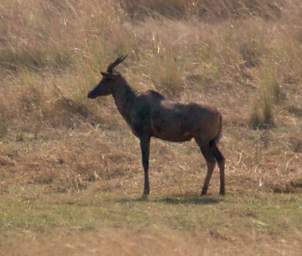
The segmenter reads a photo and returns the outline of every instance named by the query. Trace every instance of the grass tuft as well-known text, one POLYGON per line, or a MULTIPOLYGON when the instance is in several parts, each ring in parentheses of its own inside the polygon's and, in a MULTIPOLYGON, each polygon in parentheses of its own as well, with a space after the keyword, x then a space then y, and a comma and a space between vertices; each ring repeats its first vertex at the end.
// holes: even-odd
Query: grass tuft
POLYGON ((254 129, 259 128, 269 128, 275 126, 274 117, 274 105, 278 104, 282 98, 282 94, 280 85, 278 81, 274 72, 271 68, 266 68, 261 72, 260 79, 260 91, 257 99, 250 117, 250 124, 254 129))

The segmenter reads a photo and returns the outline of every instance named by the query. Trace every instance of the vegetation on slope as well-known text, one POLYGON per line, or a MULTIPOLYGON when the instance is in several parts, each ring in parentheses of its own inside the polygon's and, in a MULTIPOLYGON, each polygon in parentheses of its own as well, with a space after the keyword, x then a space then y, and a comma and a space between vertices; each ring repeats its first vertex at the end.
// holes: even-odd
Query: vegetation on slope
MULTIPOLYGON (((262 253, 271 254, 275 238, 285 242, 283 249, 291 246, 294 255, 302 231, 296 220, 300 210, 302 147, 302 64, 302 38, 301 5, 298 0, 268 1, 222 0, 218 1, 164 0, 139 1, 51 0, 9 1, 3 0, 0 5, 0 190, 0 230, 5 234, 12 233, 3 245, 8 251, 17 232, 43 232, 59 228, 63 233, 73 229, 76 221, 84 229, 106 230, 113 238, 114 228, 121 230, 122 239, 131 245, 128 234, 136 234, 136 239, 140 240, 150 231, 152 240, 161 233, 154 226, 144 223, 144 219, 154 219, 158 229, 168 230, 167 234, 176 234, 171 244, 165 236, 161 238, 172 246, 180 243, 181 231, 177 227, 190 226, 184 233, 191 238, 189 247, 181 243, 186 254, 190 254, 190 245, 199 247, 195 236, 201 232, 210 245, 205 250, 210 253, 221 239, 226 246, 236 240, 239 249, 243 233, 250 233, 244 239, 254 245, 263 238, 262 253), (88 102, 86 94, 100 78, 99 71, 120 54, 129 53, 127 60, 119 69, 134 88, 140 91, 153 88, 173 99, 184 102, 193 101, 217 106, 224 116, 224 133, 221 144, 227 160, 226 181, 228 197, 206 207, 198 197, 205 167, 200 153, 193 143, 175 144, 153 140, 151 147, 151 202, 127 202, 126 211, 123 202, 115 201, 138 197, 142 191, 143 178, 138 144, 119 115, 110 97, 88 102), (91 195, 91 191, 100 196, 96 208, 90 200, 73 209, 64 198, 70 196, 72 203, 78 197, 91 195), (220 222, 217 209, 227 213, 224 222, 238 220, 238 225, 228 226, 220 222), (143 232, 137 235, 123 218, 125 212, 130 210, 130 222, 143 232), (201 211, 207 216, 214 212, 218 215, 216 220, 202 220, 201 211), (63 210, 50 198, 63 197, 63 210), (104 201, 106 210, 98 218, 98 205, 104 201), (179 211, 183 216, 169 214, 171 200, 175 211, 179 211), (81 222, 76 214, 78 210, 89 217, 81 222), (164 209, 148 212, 148 207, 155 207, 162 204, 164 209), (188 201, 199 204, 186 212, 188 201), (70 211, 76 215, 61 216, 61 211, 70 211), (39 212, 40 202, 47 210, 39 212), (250 209, 256 201, 258 209, 250 209), (210 227, 212 223, 217 228, 213 231, 210 227), (239 199, 239 206, 232 212, 239 199), (27 215, 19 214, 26 209, 27 215), (285 227, 286 233, 278 232, 285 227), (175 220, 166 224, 168 218, 175 220)), ((218 190, 218 176, 215 172, 210 194, 216 194, 218 190)), ((217 199, 210 196, 209 201, 217 199)))

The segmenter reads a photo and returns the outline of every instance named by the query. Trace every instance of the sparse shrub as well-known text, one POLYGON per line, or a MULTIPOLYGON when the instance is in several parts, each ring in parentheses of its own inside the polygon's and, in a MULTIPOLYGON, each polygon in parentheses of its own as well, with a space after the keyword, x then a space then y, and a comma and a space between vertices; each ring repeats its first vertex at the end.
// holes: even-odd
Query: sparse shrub
POLYGON ((271 98, 265 95, 261 95, 254 105, 254 107, 251 114, 249 122, 251 127, 255 129, 263 129, 272 127, 274 125, 273 106, 272 101, 271 103, 271 98))
POLYGON ((279 81, 277 80, 276 73, 272 67, 270 67, 270 63, 268 63, 266 67, 262 73, 261 78, 260 85, 264 95, 267 97, 271 98, 272 103, 279 103, 283 96, 281 91, 281 87, 279 81))
POLYGON ((268 68, 264 68, 261 74, 260 81, 260 88, 259 97, 256 102, 252 111, 250 119, 250 125, 254 128, 268 128, 274 126, 274 115, 273 113, 274 105, 280 101, 281 97, 281 93, 280 86, 276 78, 273 70, 268 68))

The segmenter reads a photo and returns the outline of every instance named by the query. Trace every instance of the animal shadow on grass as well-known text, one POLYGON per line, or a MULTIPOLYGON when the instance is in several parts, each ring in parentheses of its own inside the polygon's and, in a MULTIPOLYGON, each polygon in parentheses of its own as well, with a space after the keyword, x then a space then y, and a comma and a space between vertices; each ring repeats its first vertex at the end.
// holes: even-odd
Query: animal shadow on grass
POLYGON ((217 198, 211 197, 204 197, 192 196, 188 197, 178 196, 168 196, 170 197, 166 197, 155 200, 157 202, 168 204, 190 204, 201 205, 216 204, 220 202, 221 201, 217 198))
POLYGON ((121 203, 138 202, 148 202, 168 204, 186 204, 199 205, 203 205, 216 204, 223 200, 217 197, 207 196, 202 197, 198 196, 177 195, 171 195, 173 196, 169 196, 160 198, 151 198, 151 199, 147 197, 131 198, 125 198, 117 200, 121 203))

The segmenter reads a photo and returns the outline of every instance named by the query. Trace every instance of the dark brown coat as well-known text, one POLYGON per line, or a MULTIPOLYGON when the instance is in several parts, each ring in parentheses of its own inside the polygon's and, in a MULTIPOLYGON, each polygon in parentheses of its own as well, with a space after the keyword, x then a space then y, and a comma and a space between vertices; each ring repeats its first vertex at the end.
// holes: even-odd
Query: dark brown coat
POLYGON ((208 172, 201 193, 203 195, 207 194, 209 184, 216 162, 218 162, 220 173, 220 194, 225 194, 224 167, 224 158, 217 146, 217 144, 221 136, 222 128, 222 118, 220 113, 214 108, 193 103, 183 104, 168 100, 158 92, 152 90, 142 93, 138 93, 134 91, 120 73, 114 71, 114 67, 123 61, 126 57, 119 57, 116 61, 109 65, 106 72, 102 72, 103 77, 99 84, 88 94, 88 98, 95 98, 99 96, 112 95, 119 111, 134 133, 140 140, 142 155, 142 161, 145 175, 144 190, 144 196, 148 195, 150 190, 149 185, 149 176, 148 172, 149 166, 149 156, 150 140, 152 136, 164 140, 176 142, 182 142, 194 139, 199 146, 207 162, 208 172))

